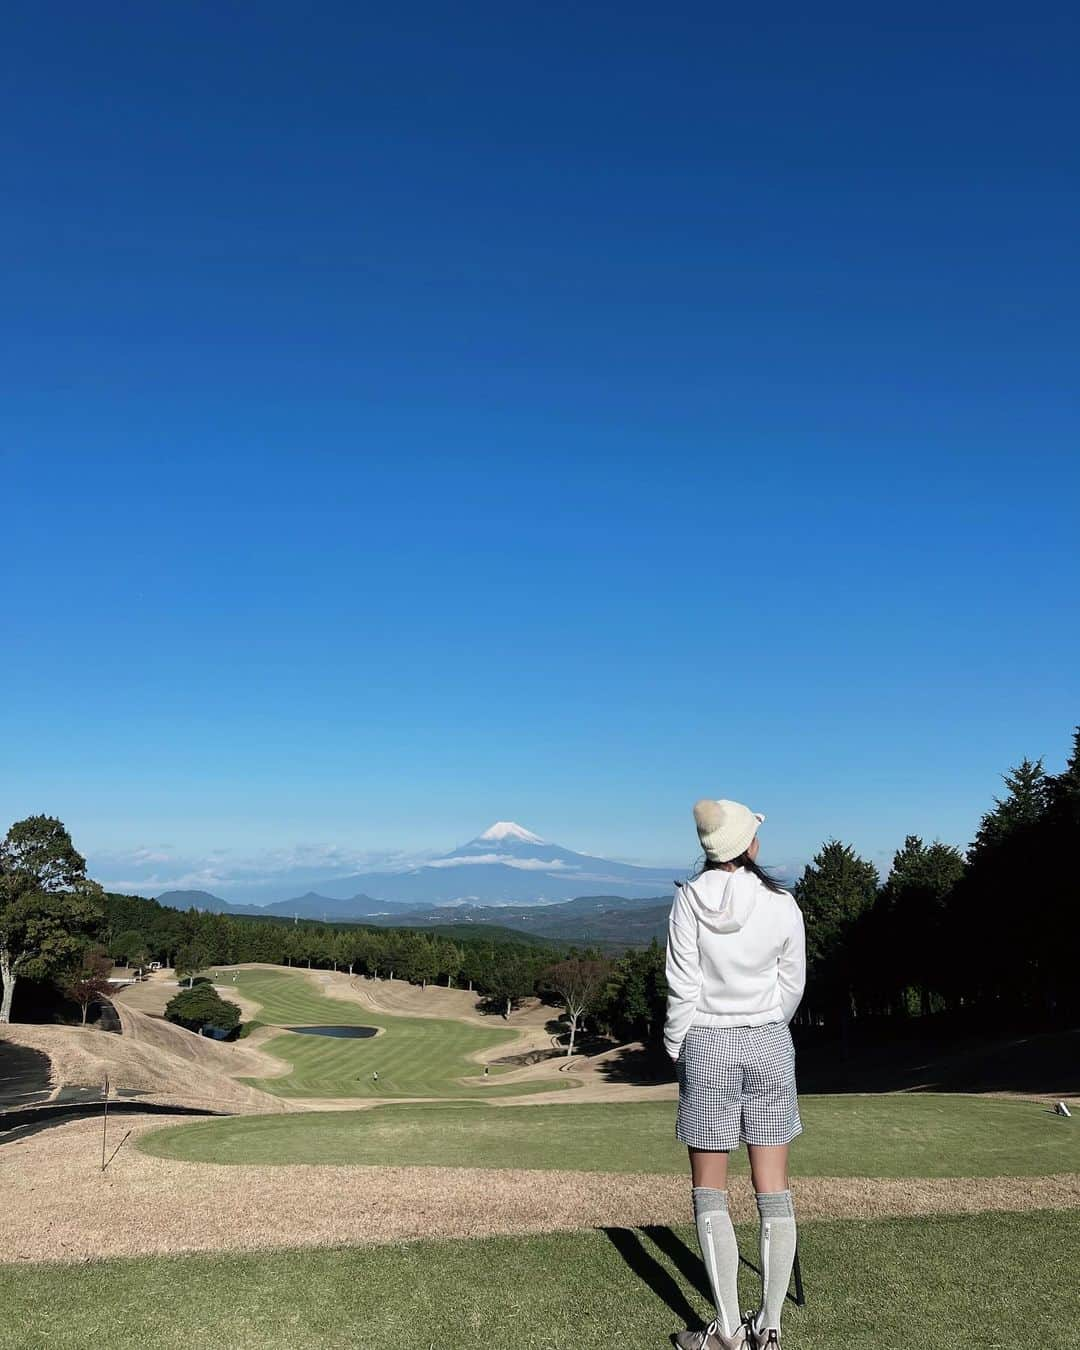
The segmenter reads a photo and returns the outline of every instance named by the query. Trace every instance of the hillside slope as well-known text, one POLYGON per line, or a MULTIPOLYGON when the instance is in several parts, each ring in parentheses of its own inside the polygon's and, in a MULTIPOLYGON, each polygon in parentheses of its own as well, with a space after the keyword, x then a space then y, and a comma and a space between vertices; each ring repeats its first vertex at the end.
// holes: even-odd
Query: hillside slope
POLYGON ((3 1028, 4 1039, 48 1055, 54 1096, 64 1088, 100 1090, 107 1074, 113 1094, 135 1096, 156 1104, 188 1105, 229 1112, 262 1113, 289 1109, 281 1100, 236 1080, 233 1075, 268 1076, 282 1072, 283 1065, 273 1057, 244 1045, 216 1042, 118 1004, 123 1034, 117 1035, 91 1027, 15 1024, 3 1028))

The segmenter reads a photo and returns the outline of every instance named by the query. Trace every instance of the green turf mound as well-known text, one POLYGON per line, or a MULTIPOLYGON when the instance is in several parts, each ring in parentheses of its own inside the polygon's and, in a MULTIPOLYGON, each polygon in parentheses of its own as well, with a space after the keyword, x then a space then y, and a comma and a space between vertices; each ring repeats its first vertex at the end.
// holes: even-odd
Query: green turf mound
MULTIPOLYGON (((178 1160, 233 1164, 344 1164, 466 1166, 680 1174, 686 1167, 685 1150, 674 1141, 674 1103, 645 1103, 530 1107, 386 1106, 378 1110, 230 1118, 166 1128, 143 1138, 139 1146, 153 1155, 178 1160)), ((859 1177, 1044 1175, 1080 1171, 1080 1130, 1040 1106, 1024 1102, 936 1095, 805 1097, 801 1103, 806 1132, 793 1146, 793 1171, 803 1175, 859 1177)))

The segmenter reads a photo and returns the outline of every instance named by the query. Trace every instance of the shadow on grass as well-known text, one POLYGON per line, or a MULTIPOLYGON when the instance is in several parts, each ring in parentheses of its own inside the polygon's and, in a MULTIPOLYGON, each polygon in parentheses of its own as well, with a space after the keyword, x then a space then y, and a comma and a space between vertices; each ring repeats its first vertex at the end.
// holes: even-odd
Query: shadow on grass
POLYGON ((51 1062, 47 1053, 0 1039, 0 1106, 21 1106, 47 1100, 51 1091, 51 1062))
MULTIPOLYGON (((704 1262, 670 1227, 649 1225, 636 1230, 610 1227, 602 1230, 630 1268, 690 1329, 705 1325, 670 1271, 648 1251, 640 1237, 646 1237, 686 1283, 710 1305, 713 1298, 704 1262)), ((761 1279, 761 1268, 740 1252, 740 1264, 761 1279)), ((794 1306, 801 1306, 794 1292, 788 1291, 786 1298, 794 1306)))
MULTIPOLYGON (((0 1112, 0 1146, 28 1138, 52 1127, 75 1120, 102 1116, 104 1105, 98 1089, 69 1090, 75 1094, 64 1100, 54 1100, 36 1107, 16 1108, 0 1112)), ((145 1102, 136 1097, 128 1100, 109 1098, 109 1121, 128 1114, 151 1115, 181 1115, 202 1118, 222 1118, 233 1113, 206 1108, 145 1102)))
POLYGON ((611 1054, 597 1066, 597 1073, 608 1082, 645 1086, 675 1082, 675 1072, 670 1060, 662 1050, 630 1044, 611 1054))
MULTIPOLYGON (((892 1025, 871 1023, 854 1029, 845 1040, 821 1028, 792 1027, 797 1050, 799 1088, 805 1094, 840 1095, 851 1093, 916 1092, 974 1093, 1004 1091, 1069 1096, 1080 1095, 1080 1030, 983 1031, 939 1017, 892 1025)), ((662 1049, 634 1044, 614 1051, 595 1067, 598 1075, 609 1082, 639 1086, 674 1083, 674 1070, 662 1049)))
MULTIPOLYGON (((687 1299, 678 1283, 669 1271, 650 1254, 636 1231, 625 1228, 607 1227, 602 1230, 631 1270, 671 1309, 672 1313, 688 1327, 701 1327, 703 1323, 697 1311, 687 1299)), ((701 1271, 701 1278, 704 1279, 704 1268, 698 1260, 701 1271)), ((669 1234, 676 1243, 680 1240, 673 1234, 669 1234)))
POLYGON ((668 1227, 649 1225, 638 1230, 647 1237, 679 1272, 687 1283, 708 1301, 712 1296, 707 1274, 703 1261, 685 1242, 668 1227))
POLYGON ((817 1035, 815 1029, 792 1028, 797 1048, 800 1090, 808 1095, 898 1091, 968 1093, 1007 1091, 1068 1096, 1080 1093, 1080 1030, 985 1031, 940 1019, 929 1018, 903 1025, 900 1029, 869 1026, 854 1033, 847 1042, 817 1035))

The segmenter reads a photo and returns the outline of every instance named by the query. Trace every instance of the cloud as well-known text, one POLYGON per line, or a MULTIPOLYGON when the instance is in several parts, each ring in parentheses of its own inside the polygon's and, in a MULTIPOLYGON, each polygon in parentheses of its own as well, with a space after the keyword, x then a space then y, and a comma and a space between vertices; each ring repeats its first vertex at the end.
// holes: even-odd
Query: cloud
POLYGON ((547 872, 561 870, 577 870, 558 859, 549 861, 540 859, 521 858, 511 855, 490 853, 430 860, 423 865, 434 868, 451 868, 477 864, 501 864, 521 870, 547 872))
POLYGON ((137 846, 131 849, 93 853, 88 857, 88 871, 109 890, 155 895, 167 890, 205 890, 230 899, 264 901, 270 891, 286 893, 310 883, 380 867, 388 869, 416 863, 416 854, 407 859, 403 854, 384 851, 354 850, 334 844, 300 844, 289 847, 243 852, 217 849, 197 858, 177 851, 168 846, 137 846))
POLYGON ((167 863, 172 861, 173 853, 169 846, 165 845, 151 848, 142 848, 134 850, 129 855, 132 861, 142 864, 159 863, 167 863))

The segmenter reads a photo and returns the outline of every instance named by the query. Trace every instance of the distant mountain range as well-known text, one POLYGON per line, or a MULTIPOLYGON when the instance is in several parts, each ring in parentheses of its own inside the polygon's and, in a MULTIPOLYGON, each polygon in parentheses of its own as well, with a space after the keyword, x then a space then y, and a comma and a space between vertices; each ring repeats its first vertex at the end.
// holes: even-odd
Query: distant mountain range
POLYGON ((541 906, 600 893, 630 898, 651 898, 670 888, 674 870, 642 867, 578 853, 546 841, 514 822, 499 821, 467 843, 442 856, 316 883, 307 894, 261 906, 233 904, 203 891, 173 891, 157 896, 161 902, 177 908, 197 908, 227 913, 295 915, 306 918, 346 920, 395 915, 432 906, 541 906))
POLYGON ((568 942, 634 946, 645 945, 654 937, 665 938, 671 903, 670 895, 632 898, 617 896, 583 896, 549 905, 433 907, 399 915, 373 917, 370 922, 382 925, 441 928, 450 921, 461 932, 489 927, 508 928, 537 937, 568 942))
POLYGON ((448 854, 391 870, 375 870, 329 881, 300 896, 264 905, 231 903, 209 892, 194 890, 166 891, 156 898, 169 907, 239 915, 296 917, 324 921, 361 921, 412 926, 498 925, 541 936, 569 940, 641 941, 663 932, 674 869, 645 868, 582 854, 548 842, 514 822, 499 822, 448 854))
POLYGON ((654 937, 662 939, 666 933, 670 897, 583 896, 550 904, 511 906, 481 906, 470 904, 416 907, 405 904, 390 905, 359 895, 341 903, 314 893, 269 906, 235 905, 204 891, 177 891, 160 894, 159 903, 173 908, 252 916, 296 917, 324 921, 368 922, 375 925, 429 928, 451 936, 462 936, 471 931, 488 929, 501 938, 509 929, 536 939, 597 944, 604 947, 646 945, 654 937), (349 914, 340 912, 347 905, 349 914))
POLYGON ((360 894, 344 899, 337 899, 311 891, 301 896, 265 905, 237 904, 203 890, 178 890, 162 892, 156 898, 160 904, 180 910, 195 909, 206 912, 254 916, 295 917, 328 921, 386 916, 414 908, 406 903, 376 901, 368 896, 360 894))

